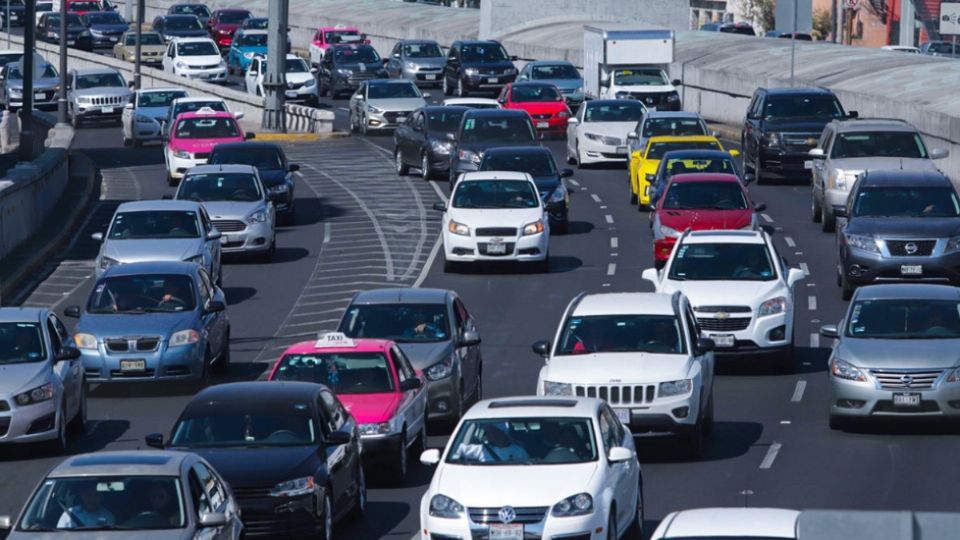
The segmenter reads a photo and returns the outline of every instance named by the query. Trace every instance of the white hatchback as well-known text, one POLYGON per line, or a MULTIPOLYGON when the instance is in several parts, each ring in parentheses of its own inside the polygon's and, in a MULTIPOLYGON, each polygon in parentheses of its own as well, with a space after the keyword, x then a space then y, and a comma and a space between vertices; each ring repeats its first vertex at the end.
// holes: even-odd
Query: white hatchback
POLYGON ((445 450, 431 449, 422 453, 421 462, 437 468, 420 505, 420 527, 424 538, 494 538, 504 540, 522 540, 526 538, 640 538, 644 515, 641 473, 632 435, 618 420, 608 405, 598 399, 574 398, 515 397, 482 401, 473 406, 462 418, 445 450))
POLYGON ((227 82, 227 64, 221 56, 217 46, 211 38, 197 38, 175 38, 168 45, 162 62, 163 71, 187 78, 212 82, 227 82))

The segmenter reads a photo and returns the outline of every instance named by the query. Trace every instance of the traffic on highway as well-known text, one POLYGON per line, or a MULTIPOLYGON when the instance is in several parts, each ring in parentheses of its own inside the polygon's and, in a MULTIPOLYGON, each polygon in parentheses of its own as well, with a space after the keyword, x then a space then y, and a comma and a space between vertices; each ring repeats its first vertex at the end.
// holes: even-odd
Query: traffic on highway
MULTIPOLYGON (((863 117, 826 87, 755 88, 741 126, 720 126, 683 107, 682 81, 667 77, 674 53, 673 30, 586 26, 582 68, 556 58, 517 59, 499 41, 406 39, 378 51, 359 26, 317 27, 309 42, 287 45, 285 100, 334 111, 339 138, 303 142, 259 134, 217 91, 221 84, 264 97, 268 22, 244 9, 216 9, 191 3, 174 5, 142 34, 142 65, 210 85, 207 94, 176 85, 135 88, 114 68, 71 68, 67 76, 67 110, 79 150, 96 163, 100 184, 83 222, 14 300, 0 309, 0 531, 8 538, 284 538, 440 540, 802 539, 808 509, 953 511, 960 389, 960 199, 940 165, 949 155, 904 119, 863 117)), ((38 18, 38 36, 134 62, 135 34, 109 2, 68 2, 78 31, 60 37, 56 11, 38 18)), ((0 102, 13 111, 23 105, 22 51, 0 51, 0 102)), ((45 63, 33 83, 37 109, 57 105, 58 67, 45 63)))

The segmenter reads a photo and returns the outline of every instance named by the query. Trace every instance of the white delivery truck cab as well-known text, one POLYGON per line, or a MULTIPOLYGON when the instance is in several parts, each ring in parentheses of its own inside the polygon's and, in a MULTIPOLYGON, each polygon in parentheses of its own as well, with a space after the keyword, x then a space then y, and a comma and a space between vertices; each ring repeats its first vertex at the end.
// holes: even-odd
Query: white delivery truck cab
POLYGON ((678 80, 670 81, 664 68, 674 61, 675 38, 672 30, 661 28, 628 29, 584 26, 583 64, 584 90, 587 97, 595 99, 634 99, 642 101, 650 110, 681 111, 681 102, 677 87, 682 83, 678 80))

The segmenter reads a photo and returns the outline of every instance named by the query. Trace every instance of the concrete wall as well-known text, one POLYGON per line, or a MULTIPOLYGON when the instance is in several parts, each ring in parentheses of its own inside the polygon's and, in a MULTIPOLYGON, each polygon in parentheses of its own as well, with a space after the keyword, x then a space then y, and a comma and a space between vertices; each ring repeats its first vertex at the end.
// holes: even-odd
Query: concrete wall
POLYGON ((483 0, 480 9, 479 37, 486 39, 493 39, 525 29, 574 20, 586 20, 622 23, 637 23, 667 27, 677 30, 687 30, 690 24, 690 13, 689 2, 677 0, 523 0, 483 0))

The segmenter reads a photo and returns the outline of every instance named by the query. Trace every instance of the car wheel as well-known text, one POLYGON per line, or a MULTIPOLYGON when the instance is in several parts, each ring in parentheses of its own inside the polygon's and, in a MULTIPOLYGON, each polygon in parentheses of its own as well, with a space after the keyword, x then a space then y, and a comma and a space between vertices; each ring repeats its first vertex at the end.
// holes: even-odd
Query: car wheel
POLYGON ((212 366, 212 355, 208 346, 203 358, 200 375, 196 383, 200 390, 210 385, 210 374, 212 366))
POLYGON ((633 520, 630 525, 623 538, 633 540, 641 540, 643 536, 644 510, 643 493, 643 482, 641 477, 638 487, 635 515, 633 520))
POLYGON ((71 118, 71 124, 74 129, 78 129, 82 127, 83 122, 77 114, 73 114, 71 118))
POLYGON ((619 534, 617 530, 616 515, 616 509, 612 505, 608 519, 607 530, 607 540, 619 540, 619 534))
POLYGON ((580 169, 585 169, 590 168, 588 164, 584 163, 581 152, 579 148, 579 144, 577 144, 575 150, 576 154, 575 158, 577 164, 580 169))
POLYGON ((169 186, 176 186, 178 183, 177 179, 171 174, 168 171, 167 176, 167 182, 169 186))
POLYGON ((365 476, 365 472, 362 465, 358 465, 358 469, 357 473, 358 477, 358 482, 357 492, 353 507, 349 516, 353 519, 361 519, 365 513, 367 497, 367 493, 365 476))
POLYGON ((409 166, 403 162, 402 154, 398 146, 394 152, 394 156, 396 171, 398 176, 405 176, 409 174, 410 170, 409 166))
POLYGON ((364 136, 364 137, 368 136, 368 128, 367 121, 365 117, 359 117, 358 120, 360 124, 360 134, 364 136))
POLYGON ((275 232, 271 242, 270 247, 268 250, 261 254, 259 258, 261 263, 270 263, 273 259, 275 255, 276 249, 276 235, 275 232))
POLYGON ((638 195, 634 192, 632 178, 630 182, 628 182, 629 200, 630 205, 639 205, 638 199, 638 195))
POLYGON ((451 96, 452 92, 449 83, 448 78, 444 75, 442 78, 442 91, 445 96, 451 96))
POLYGON ((713 432, 714 424, 714 400, 712 392, 705 407, 702 414, 704 430, 705 435, 713 432))
POLYGON ((125 136, 122 136, 122 142, 123 146, 127 147, 131 145, 133 141, 125 136))
POLYGON ((836 227, 836 218, 835 216, 828 206, 823 206, 821 209, 821 230, 824 232, 834 232, 836 227))
POLYGON ((354 115, 351 110, 349 117, 349 128, 351 132, 356 133, 357 131, 357 126, 354 115))
POLYGON ((444 273, 456 273, 458 269, 458 264, 454 261, 447 260, 444 256, 443 263, 443 267, 444 273))
POLYGON ((458 76, 457 83, 457 96, 462 98, 467 97, 469 93, 464 86, 462 77, 458 76))
POLYGON ((401 435, 397 451, 397 455, 394 457, 394 461, 391 473, 392 473, 392 479, 394 483, 400 485, 404 483, 406 479, 408 470, 408 449, 406 445, 406 432, 404 431, 401 435))
POLYGON ((225 340, 224 347, 217 362, 212 366, 214 372, 218 375, 226 375, 229 371, 231 361, 230 350, 230 329, 228 328, 225 335, 225 340))
POLYGON ((428 443, 428 437, 426 415, 425 415, 420 432, 418 435, 417 440, 413 447, 413 454, 417 459, 421 453, 427 449, 428 443))
POLYGON ((534 268, 536 273, 540 273, 544 274, 549 273, 550 269, 550 263, 549 252, 546 257, 542 261, 538 261, 534 263, 534 268))
POLYGON ((683 438, 685 449, 688 459, 693 460, 697 460, 701 457, 703 449, 705 436, 704 422, 702 418, 698 418, 696 424, 692 426, 683 438))
POLYGON ((81 384, 81 390, 80 401, 77 413, 71 421, 69 427, 70 431, 75 434, 83 434, 87 420, 87 404, 86 383, 84 380, 81 384))
POLYGON ((811 197, 811 218, 814 223, 821 223, 823 219, 823 209, 821 205, 814 194, 812 192, 811 197))
POLYGON ((429 156, 425 153, 421 157, 421 176, 424 181, 429 181, 431 177, 431 172, 429 162, 429 156))
POLYGON ((851 284, 847 276, 841 273, 840 278, 841 296, 844 301, 848 301, 851 299, 856 287, 855 285, 851 284))

